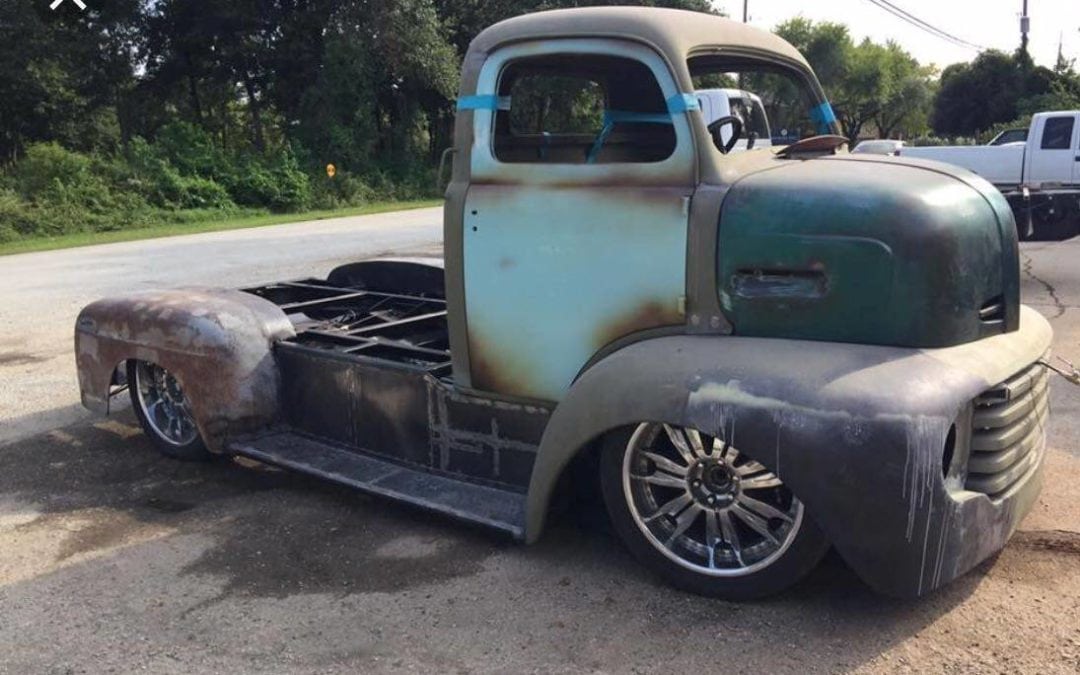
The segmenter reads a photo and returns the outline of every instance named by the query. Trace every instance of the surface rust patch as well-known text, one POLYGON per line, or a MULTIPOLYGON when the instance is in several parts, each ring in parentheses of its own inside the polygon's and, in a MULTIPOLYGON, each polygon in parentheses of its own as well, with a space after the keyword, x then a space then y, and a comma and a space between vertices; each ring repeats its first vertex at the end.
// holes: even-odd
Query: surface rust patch
POLYGON ((476 337, 470 332, 469 341, 469 352, 472 387, 477 390, 524 397, 529 397, 528 380, 520 367, 510 366, 507 359, 499 357, 497 350, 492 349, 485 340, 476 337))
POLYGON ((632 333, 652 328, 683 324, 683 317, 673 299, 667 302, 654 299, 643 303, 633 310, 618 316, 598 327, 594 334, 593 343, 594 348, 598 350, 616 340, 632 333))

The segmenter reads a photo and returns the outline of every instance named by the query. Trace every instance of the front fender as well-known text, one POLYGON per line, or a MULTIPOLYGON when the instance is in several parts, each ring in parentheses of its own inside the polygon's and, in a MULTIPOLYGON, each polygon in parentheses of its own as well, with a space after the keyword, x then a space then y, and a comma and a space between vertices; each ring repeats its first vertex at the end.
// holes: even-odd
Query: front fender
POLYGON ((200 432, 209 449, 220 451, 228 434, 247 431, 269 424, 277 414, 279 377, 272 352, 274 342, 295 335, 291 322, 275 304, 239 290, 191 288, 136 293, 99 300, 84 308, 76 321, 75 350, 83 406, 98 412, 107 412, 113 371, 129 358, 155 362, 175 374, 187 394, 200 432))
POLYGON ((950 428, 976 395, 1033 363, 1048 350, 1052 333, 1043 317, 1024 307, 1019 331, 945 349, 919 349, 729 336, 672 336, 635 343, 614 353, 585 372, 556 409, 542 439, 528 495, 526 539, 533 542, 541 533, 549 497, 559 474, 581 447, 610 430, 644 421, 660 421, 693 427, 726 439, 779 475, 800 499, 853 569, 879 591, 896 595, 919 595, 952 579, 1001 547, 1029 506, 1037 480, 1019 503, 1002 504, 944 481, 942 454, 950 428))

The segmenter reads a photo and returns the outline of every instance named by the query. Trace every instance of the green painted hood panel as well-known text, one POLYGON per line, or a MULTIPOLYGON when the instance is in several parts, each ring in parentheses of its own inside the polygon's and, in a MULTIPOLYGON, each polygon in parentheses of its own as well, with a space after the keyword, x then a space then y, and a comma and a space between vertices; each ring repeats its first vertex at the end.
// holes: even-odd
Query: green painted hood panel
POLYGON ((998 191, 974 174, 942 164, 839 156, 806 160, 776 160, 783 165, 745 177, 731 188, 721 208, 718 255, 719 300, 736 334, 916 347, 943 347, 1017 329, 1019 313, 1019 268, 1015 225, 1007 204, 998 191))

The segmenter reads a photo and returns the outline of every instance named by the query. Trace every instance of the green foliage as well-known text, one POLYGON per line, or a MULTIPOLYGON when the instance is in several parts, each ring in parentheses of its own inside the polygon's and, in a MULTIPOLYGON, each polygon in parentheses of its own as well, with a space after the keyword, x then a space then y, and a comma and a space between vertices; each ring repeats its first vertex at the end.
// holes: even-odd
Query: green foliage
POLYGON ((1012 124, 1019 118, 1027 117, 1036 112, 1080 108, 1080 80, 1071 63, 1061 58, 1054 70, 1035 66, 1023 50, 1011 55, 991 50, 981 54, 972 62, 951 65, 943 71, 939 92, 934 102, 931 123, 936 133, 946 135, 957 134, 986 136, 989 129, 1002 124, 1012 124))
MULTIPOLYGON (((333 208, 432 195, 437 158, 451 143, 460 65, 469 42, 487 25, 528 12, 574 6, 613 4, 663 6, 714 13, 709 0, 270 0, 114 0, 92 3, 85 12, 49 12, 47 2, 0 1, 0 240, 35 234, 126 228, 168 217, 174 222, 248 210, 297 211, 313 207, 333 208), (338 175, 328 179, 322 167, 335 163, 338 175)), ((1063 55, 1054 69, 1036 67, 1026 53, 985 52, 971 63, 949 66, 940 76, 894 43, 854 42, 846 26, 798 17, 776 27, 812 64, 849 138, 872 135, 936 142, 927 132, 985 140, 1003 125, 1015 125, 1040 110, 1080 108, 1080 77, 1063 55)), ((535 131, 555 126, 592 133, 600 110, 588 87, 555 82, 515 92, 514 124, 535 131), (572 97, 570 120, 546 118, 553 97, 572 97)), ((794 129, 806 112, 794 88, 771 74, 745 77, 741 85, 766 94, 773 129, 794 129)), ((734 86, 721 73, 700 87, 734 86)))
POLYGON ((229 179, 229 191, 236 203, 248 206, 264 206, 275 212, 299 211, 311 207, 312 191, 309 177, 299 167, 291 151, 285 149, 268 158, 245 157, 237 167, 236 171, 229 179))
POLYGON ((510 111, 510 126, 516 133, 535 134, 550 131, 566 133, 595 134, 602 126, 605 103, 603 87, 599 83, 580 77, 527 74, 515 80, 511 93, 513 104, 510 111))
POLYGON ((892 40, 883 45, 867 40, 855 45, 845 25, 828 22, 817 23, 802 17, 797 17, 779 25, 775 30, 802 52, 814 69, 832 104, 845 135, 854 141, 872 127, 878 137, 908 136, 923 133, 934 92, 933 70, 921 64, 892 40))
POLYGON ((92 170, 92 163, 89 157, 66 149, 56 143, 42 143, 31 146, 23 159, 19 161, 12 174, 12 183, 20 195, 28 201, 43 201, 55 197, 57 193, 74 188, 89 187, 91 191, 96 187, 100 187, 100 179, 92 170))
POLYGON ((189 122, 177 120, 168 123, 158 130, 154 140, 155 151, 160 158, 175 167, 178 172, 184 175, 212 178, 220 178, 227 171, 227 159, 221 148, 215 144, 214 140, 207 130, 189 122))
POLYGON ((314 178, 312 188, 312 206, 317 209, 334 209, 355 206, 361 206, 376 201, 379 197, 377 191, 366 181, 359 177, 348 172, 339 172, 332 178, 325 176, 314 178))

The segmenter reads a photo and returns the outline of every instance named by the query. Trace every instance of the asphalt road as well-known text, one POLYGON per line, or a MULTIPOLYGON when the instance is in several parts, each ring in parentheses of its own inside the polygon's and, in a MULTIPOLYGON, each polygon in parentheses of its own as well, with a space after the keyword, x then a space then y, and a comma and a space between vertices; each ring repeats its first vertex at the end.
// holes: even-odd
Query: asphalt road
MULTIPOLYGON (((338 263, 390 249, 429 251, 440 235, 437 209, 0 258, 0 440, 0 514, 0 673, 155 672, 751 672, 1078 672, 1080 661, 1080 390, 1055 379, 1046 489, 1038 505, 1002 554, 940 592, 918 601, 896 601, 874 595, 833 555, 796 589, 768 602, 735 604, 698 598, 661 586, 633 563, 594 515, 564 515, 537 545, 526 548, 434 516, 263 467, 227 461, 187 465, 157 457, 127 412, 104 422, 77 414, 70 331, 77 308, 94 297, 126 288, 196 284, 240 285, 325 272, 338 263)), ((1080 363, 1080 249, 1080 240, 1024 246, 1023 297, 1053 320, 1056 352, 1080 363)))

